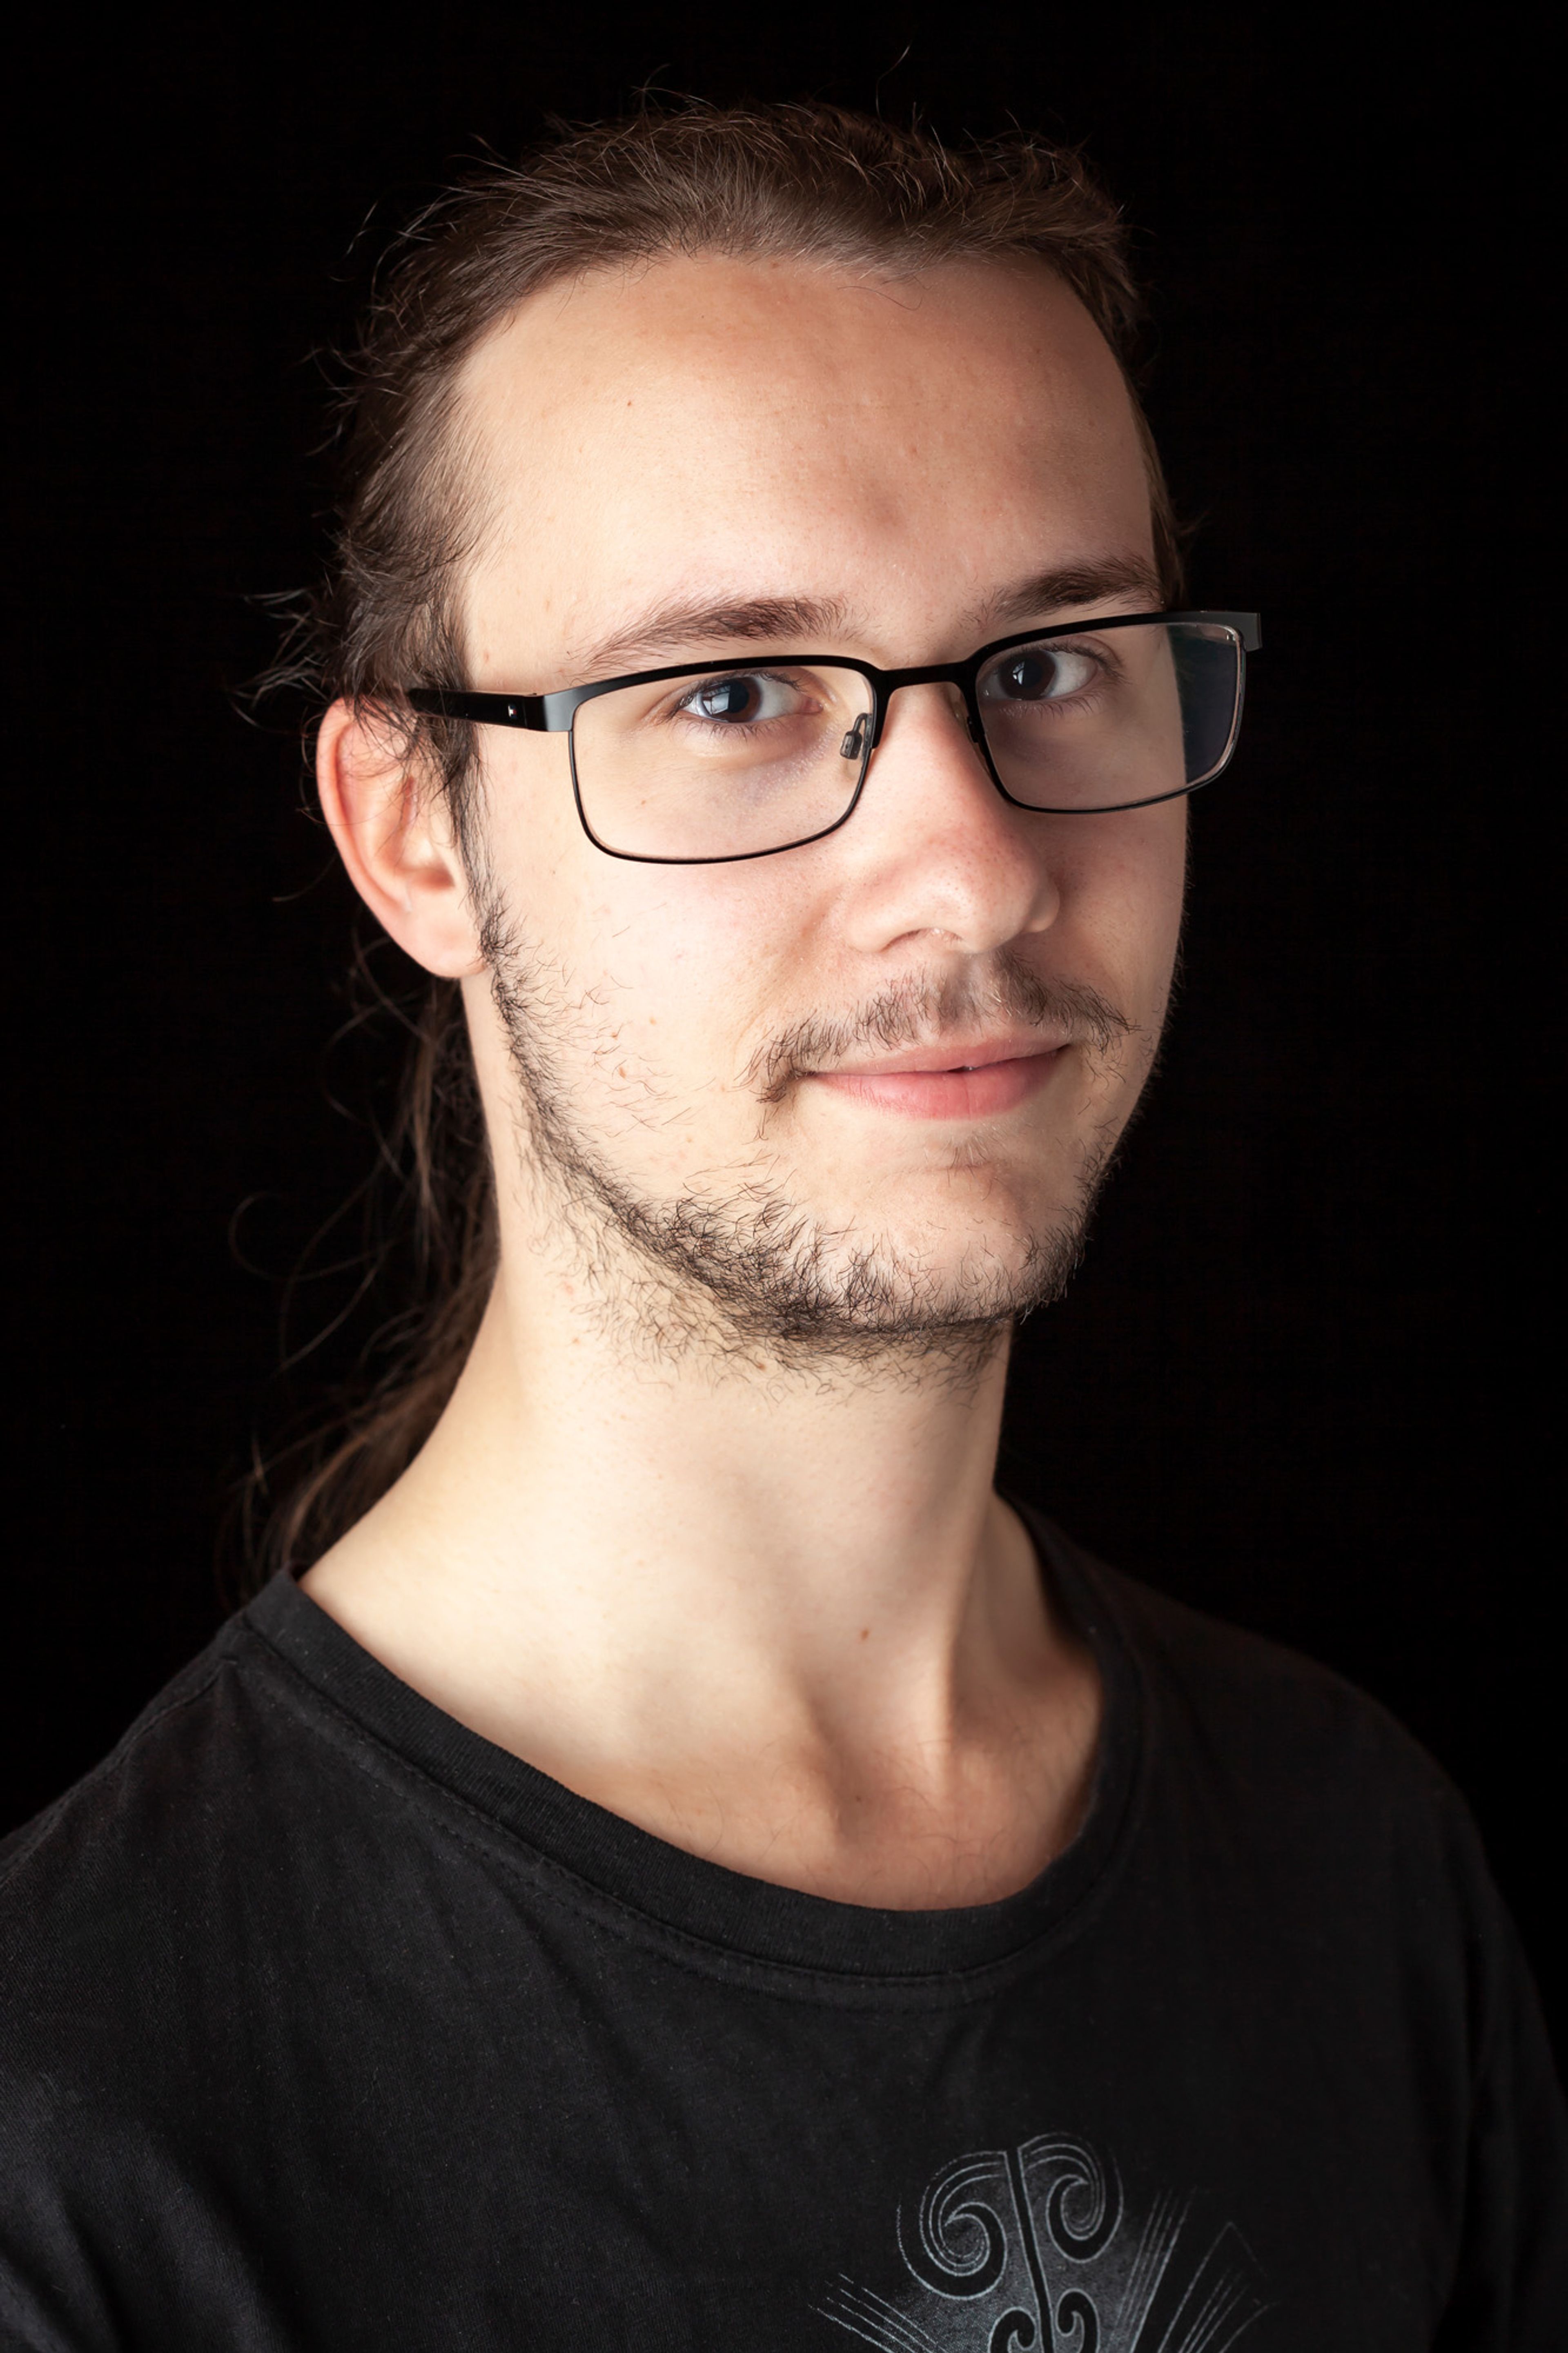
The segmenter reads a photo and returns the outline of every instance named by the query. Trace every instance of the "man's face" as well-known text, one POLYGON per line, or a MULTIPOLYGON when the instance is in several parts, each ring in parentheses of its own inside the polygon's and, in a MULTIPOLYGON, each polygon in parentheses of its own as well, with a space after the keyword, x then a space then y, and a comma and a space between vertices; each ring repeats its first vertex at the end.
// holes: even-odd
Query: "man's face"
MULTIPOLYGON (((732 1335, 850 1346, 1001 1319, 1060 1286, 1098 1176, 1150 1070, 1168 997, 1184 889, 1184 801, 1110 815, 1046 816, 1010 807, 987 776, 952 689, 927 685, 897 693, 854 817, 823 840, 747 862, 670 867, 611 859, 588 840, 574 812, 565 737, 482 731, 490 974, 469 995, 502 1187, 537 1229, 542 1184, 598 1268, 659 1277, 667 1324, 678 1300, 718 1305, 732 1335), (520 1147, 535 1182, 508 1185, 520 1147)), ((483 524, 463 611, 471 685, 537 691, 668 662, 839 650, 889 668, 950 661, 1029 625, 1157 607, 1146 480, 1129 398, 1111 354, 1074 296, 1041 269, 954 265, 894 282, 798 264, 703 258, 595 276, 535 298, 468 364, 462 406, 483 524)))

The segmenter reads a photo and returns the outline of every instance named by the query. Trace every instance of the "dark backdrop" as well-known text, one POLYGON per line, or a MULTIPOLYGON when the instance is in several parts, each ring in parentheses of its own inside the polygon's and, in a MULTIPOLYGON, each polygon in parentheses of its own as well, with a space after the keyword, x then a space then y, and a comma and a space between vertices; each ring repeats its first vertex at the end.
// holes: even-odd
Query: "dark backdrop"
MULTIPOLYGON (((1529 92, 1543 71, 1502 12, 1452 52, 1312 13, 1007 7, 865 6, 847 18, 685 12, 612 19, 523 6, 147 18, 89 43, 62 10, 16 48, 6 259, 18 415, 7 436, 6 1000, 11 1122, 5 1160, 8 1363, 4 1820, 22 1820, 90 1763, 221 1616, 214 1544, 246 1451, 353 1361, 363 1314, 278 1382, 279 1277, 363 1172, 391 1041, 332 1057, 352 911, 298 797, 298 745, 242 721, 230 698, 271 647, 258 596, 300 584, 317 562, 325 485, 321 350, 342 338, 384 236, 481 144, 511 152, 551 114, 618 111, 646 79, 710 96, 819 94, 927 114, 950 135, 1017 118, 1081 141, 1126 200, 1155 290, 1148 401, 1194 543, 1194 598, 1266 615, 1242 754, 1198 805, 1185 986, 1166 1062, 1071 1299, 1025 1334, 1009 1428, 1011 1476, 1091 1545, 1172 1591, 1305 1648, 1376 1692, 1436 1750, 1476 1807, 1560 2018, 1566 1954, 1551 1904, 1559 1737, 1552 1552, 1531 1517, 1541 1446, 1529 1440, 1544 1166, 1530 1143, 1545 1048, 1534 1020, 1557 890, 1544 831, 1553 731, 1529 733, 1540 666, 1523 615, 1540 469, 1527 403, 1535 276, 1529 92)), ((327 1276, 303 1298, 297 1337, 342 1305, 344 1277, 327 1276)))

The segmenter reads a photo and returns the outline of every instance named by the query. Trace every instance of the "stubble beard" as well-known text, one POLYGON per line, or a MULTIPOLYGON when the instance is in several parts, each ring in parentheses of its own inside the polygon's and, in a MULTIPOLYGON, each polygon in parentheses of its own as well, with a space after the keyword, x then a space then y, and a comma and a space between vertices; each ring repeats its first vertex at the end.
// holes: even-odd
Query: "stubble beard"
MULTIPOLYGON (((519 1157, 534 1210, 572 1250, 584 1298, 605 1332, 645 1359, 710 1357, 716 1370, 740 1363, 761 1371, 973 1380, 1005 1346, 1018 1320, 1062 1296, 1081 1260, 1089 1222, 1139 1088, 1117 1088, 1118 1110, 1080 1145, 1073 1199, 1005 1259, 979 1246, 943 1276, 887 1237, 828 1226, 780 1187, 770 1148, 760 1134, 752 1163, 670 1199, 642 1193, 574 1115, 567 1072, 607 1059, 614 1040, 595 1027, 601 1008, 520 940, 500 901, 493 899, 483 925, 483 949, 519 1093, 519 1157)), ((747 1068, 762 1115, 786 1097, 802 1074, 870 1046, 888 1050, 987 1014, 1068 1029, 1079 1047, 1109 1067, 1152 1063, 1152 1044, 1123 1013, 1082 984, 1047 982, 1004 951, 981 981, 903 983, 841 1017, 805 1019, 769 1041, 747 1068)))

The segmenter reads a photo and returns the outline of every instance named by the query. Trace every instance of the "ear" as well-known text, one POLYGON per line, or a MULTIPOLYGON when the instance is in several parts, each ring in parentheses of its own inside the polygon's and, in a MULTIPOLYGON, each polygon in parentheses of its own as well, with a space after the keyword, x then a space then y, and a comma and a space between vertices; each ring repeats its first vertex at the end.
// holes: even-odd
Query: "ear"
POLYGON ((418 776, 392 736, 341 699, 329 710, 319 729, 315 774, 323 814, 353 885, 387 933, 414 960, 438 976, 460 977, 482 969, 479 931, 447 805, 430 779, 418 776))

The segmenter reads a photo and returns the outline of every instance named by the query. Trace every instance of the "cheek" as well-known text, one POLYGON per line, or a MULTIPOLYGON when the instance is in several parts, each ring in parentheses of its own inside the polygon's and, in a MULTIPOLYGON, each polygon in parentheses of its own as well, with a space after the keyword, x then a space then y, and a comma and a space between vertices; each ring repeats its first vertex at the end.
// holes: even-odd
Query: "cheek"
POLYGON ((541 956, 588 1017, 582 1032, 618 1036, 668 1082, 729 1074, 796 992, 821 924, 821 911, 803 872, 786 872, 784 860, 680 869, 613 859, 594 847, 577 819, 564 739, 519 737, 491 760, 485 788, 485 833, 490 865, 522 947, 541 956))
POLYGON ((626 866, 601 918, 605 926, 604 958, 621 1018, 631 1018, 649 1031, 649 1046, 659 1060, 679 1059, 691 1072, 728 1080, 762 1037, 773 1034, 798 1006, 819 926, 816 908, 799 903, 787 876, 767 871, 769 860, 752 865, 668 870, 626 866))
POLYGON ((1062 904, 1059 949, 1064 968, 1079 969, 1080 958, 1100 965, 1105 991, 1138 1019, 1152 1018, 1163 1006, 1169 988, 1181 931, 1186 865, 1187 803, 1184 798, 1151 808, 1083 821, 1095 830, 1065 846, 1058 876, 1062 904))

